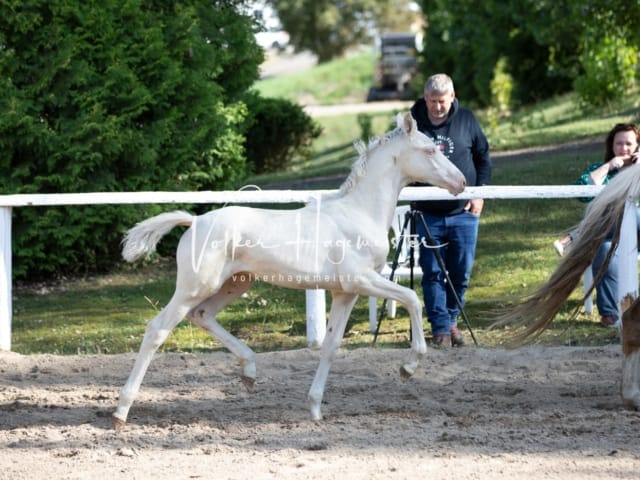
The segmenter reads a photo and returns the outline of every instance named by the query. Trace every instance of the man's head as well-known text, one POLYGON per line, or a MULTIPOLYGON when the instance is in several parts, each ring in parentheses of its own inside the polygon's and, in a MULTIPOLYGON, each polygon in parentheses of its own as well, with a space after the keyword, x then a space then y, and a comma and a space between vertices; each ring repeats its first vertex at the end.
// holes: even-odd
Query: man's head
POLYGON ((433 124, 437 125, 442 123, 446 120, 452 104, 455 97, 455 93, 452 79, 447 74, 435 74, 426 81, 424 88, 424 97, 428 112, 429 119, 433 124))

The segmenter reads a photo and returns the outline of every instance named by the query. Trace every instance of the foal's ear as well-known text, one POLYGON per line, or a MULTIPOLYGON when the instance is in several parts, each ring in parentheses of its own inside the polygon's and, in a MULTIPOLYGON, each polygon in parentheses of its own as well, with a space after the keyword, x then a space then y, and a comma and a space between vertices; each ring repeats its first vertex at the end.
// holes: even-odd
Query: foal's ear
POLYGON ((417 125, 410 112, 405 113, 407 114, 397 114, 397 123, 398 127, 402 127, 405 134, 409 135, 417 129, 417 125))

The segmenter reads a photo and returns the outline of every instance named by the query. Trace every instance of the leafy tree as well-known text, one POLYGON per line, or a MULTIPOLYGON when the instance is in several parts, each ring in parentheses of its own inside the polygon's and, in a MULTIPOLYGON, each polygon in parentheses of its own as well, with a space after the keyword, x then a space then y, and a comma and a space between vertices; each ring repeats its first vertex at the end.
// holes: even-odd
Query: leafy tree
POLYGON ((393 30, 408 31, 416 16, 415 12, 411 12, 408 7, 411 2, 407 0, 342 0, 338 2, 327 0, 270 0, 284 28, 290 34, 291 42, 297 50, 308 50, 317 55, 319 62, 324 62, 340 56, 351 47, 371 42, 373 32, 378 31, 393 30))
POLYGON ((531 19, 549 18, 548 12, 532 11, 533 2, 509 0, 497 0, 486 2, 476 2, 472 0, 460 0, 456 3, 442 0, 424 0, 422 5, 428 19, 423 56, 423 68, 426 75, 439 71, 447 72, 453 77, 458 94, 467 101, 486 106, 492 103, 491 83, 499 64, 513 80, 513 100, 517 102, 528 102, 535 99, 547 97, 570 88, 572 79, 563 71, 549 75, 549 58, 552 53, 548 45, 538 39, 531 28, 531 19))
POLYGON ((453 75, 458 93, 469 101, 487 105, 492 102, 491 83, 497 69, 513 78, 513 99, 517 102, 527 102, 569 90, 575 85, 582 96, 588 95, 590 103, 598 103, 623 94, 638 76, 637 62, 640 45, 638 25, 640 21, 640 3, 620 0, 492 0, 485 2, 466 0, 451 2, 444 0, 424 0, 420 3, 428 18, 423 63, 425 75, 435 71, 445 71, 453 75))
POLYGON ((579 59, 582 70, 575 80, 574 85, 584 102, 590 104, 601 104, 609 100, 624 96, 635 83, 638 76, 638 67, 640 52, 640 34, 638 30, 640 19, 640 2, 603 1, 596 0, 582 4, 578 13, 591 20, 583 26, 579 59))
MULTIPOLYGON (((254 41, 255 19, 239 12, 247 7, 244 0, 98 0, 5 0, 0 3, 0 191, 4 193, 32 193, 157 190, 192 190, 234 187, 246 174, 242 127, 247 111, 240 98, 257 77, 263 54, 254 41)), ((14 273, 20 278, 109 268, 119 256, 119 242, 124 229, 155 209, 151 207, 88 207, 84 208, 18 209, 14 215, 14 273)))
POLYGON ((424 16, 421 9, 414 1, 400 0, 378 0, 373 10, 375 29, 378 33, 393 32, 415 32, 424 27, 424 16))

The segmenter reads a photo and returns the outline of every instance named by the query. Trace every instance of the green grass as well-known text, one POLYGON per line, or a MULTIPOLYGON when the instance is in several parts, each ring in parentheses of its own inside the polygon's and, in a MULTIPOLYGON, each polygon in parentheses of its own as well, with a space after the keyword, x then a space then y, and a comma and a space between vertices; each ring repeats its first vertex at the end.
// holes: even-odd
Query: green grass
MULTIPOLYGON (((127 267, 120 273, 97 278, 69 280, 58 286, 49 286, 46 292, 33 288, 16 288, 13 349, 22 353, 116 353, 137 350, 146 324, 169 299, 173 288, 173 266, 171 261, 165 260, 134 269, 127 267)), ((476 262, 467 300, 466 312, 482 346, 492 347, 504 344, 513 333, 508 329, 488 330, 495 309, 529 292, 548 278, 558 262, 550 243, 579 220, 585 206, 576 200, 490 200, 486 201, 481 223, 476 262)), ((300 291, 284 289, 266 284, 258 284, 244 296, 219 314, 219 322, 257 351, 299 348, 306 346, 304 293, 300 291)), ((570 184, 584 165, 599 158, 600 151, 587 156, 556 155, 536 160, 498 164, 494 171, 495 184, 570 184)), ((577 290, 551 327, 539 340, 545 344, 560 345, 587 345, 617 342, 615 330, 600 328, 596 315, 580 314, 575 321, 567 322, 570 312, 580 301, 577 290)), ((199 352, 221 349, 221 344, 185 320, 171 335, 161 350, 199 352)), ((370 345, 373 337, 369 334, 367 298, 358 301, 350 320, 344 342, 347 347, 370 345)), ((378 345, 382 347, 407 347, 409 339, 409 321, 405 310, 399 306, 397 319, 383 321, 378 345)))
POLYGON ((593 109, 581 105, 575 94, 567 94, 523 108, 509 116, 501 119, 497 124, 490 122, 486 111, 478 111, 478 118, 485 129, 493 150, 497 151, 568 142, 588 138, 602 138, 615 123, 637 121, 640 117, 640 104, 637 88, 623 101, 614 102, 604 107, 593 109))
POLYGON ((331 62, 321 64, 309 71, 264 79, 256 83, 255 89, 266 97, 275 97, 286 98, 302 105, 330 105, 346 103, 359 103, 364 102, 373 78, 374 60, 372 51, 362 51, 331 62))
MULTIPOLYGON (((602 139, 614 123, 636 121, 640 118, 640 92, 636 89, 626 99, 593 110, 581 105, 575 94, 565 94, 533 105, 525 106, 497 120, 491 120, 488 110, 479 110, 475 112, 489 140, 494 152, 555 144, 595 138, 602 139)), ((360 114, 347 113, 342 115, 316 118, 323 129, 323 134, 313 145, 314 156, 311 161, 294 161, 289 171, 255 176, 249 179, 248 183, 260 185, 280 184, 304 177, 313 178, 347 174, 356 154, 352 145, 354 140, 361 137, 362 133, 358 118, 360 114)), ((315 67, 308 73, 287 76, 279 82, 283 89, 266 88, 265 84, 278 84, 277 79, 263 80, 257 84, 260 90, 271 95, 279 95, 304 104, 311 86, 320 89, 326 83, 323 74, 325 68, 334 71, 335 65, 315 67), (304 87, 298 83, 304 81, 304 87)), ((360 74, 362 55, 340 60, 337 64, 341 81, 351 85, 358 85, 364 97, 369 85, 368 81, 363 83, 360 74)), ((367 115, 371 118, 373 135, 382 135, 393 127, 396 109, 367 115)), ((313 95, 322 95, 321 90, 316 90, 313 95)))
MULTIPOLYGON (((123 265, 121 272, 94 278, 66 280, 56 285, 25 286, 14 289, 13 350, 22 353, 88 354, 129 352, 137 349, 147 323, 170 298, 174 284, 174 269, 171 260, 162 260, 135 268, 123 265)), ((476 261, 465 309, 478 339, 485 348, 504 344, 514 333, 508 329, 488 330, 495 309, 533 290, 547 279, 559 261, 551 246, 553 240, 580 220, 585 206, 576 200, 487 200, 481 222, 476 261)), ((615 122, 639 119, 638 92, 628 102, 593 111, 582 109, 573 95, 567 95, 521 109, 496 123, 489 122, 485 111, 476 112, 488 135, 494 151, 592 138, 603 139, 605 133, 615 122)), ((218 321, 257 351, 299 348, 306 346, 304 293, 300 291, 283 289, 266 284, 257 284, 246 295, 220 313, 218 321)), ((355 155, 351 142, 361 134, 356 115, 318 118, 325 132, 315 145, 316 154, 312 162, 295 163, 290 172, 250 179, 248 183, 265 184, 348 172, 355 155)), ((337 75, 347 86, 358 86, 365 95, 371 73, 366 71, 366 55, 336 63, 337 67, 318 67, 303 75, 281 79, 283 87, 275 79, 262 82, 256 87, 271 94, 279 90, 299 99, 309 94, 335 102, 355 95, 332 85, 337 75)), ((553 155, 520 162, 498 162, 494 170, 494 185, 571 184, 587 164, 601 158, 603 151, 599 149, 588 155, 553 155)), ((576 320, 568 322, 569 314, 580 302, 577 290, 539 341, 551 345, 587 345, 617 342, 615 330, 600 328, 596 315, 580 314, 576 320)), ((221 344, 184 320, 170 336, 161 350, 198 352, 221 349, 221 344)), ((343 344, 349 348, 371 344, 372 336, 369 332, 367 299, 359 299, 351 316, 343 344)), ((399 306, 397 319, 384 320, 377 345, 381 347, 407 347, 410 335, 407 312, 399 306)), ((373 133, 381 134, 388 130, 392 112, 373 115, 373 133)))
MULTIPOLYGON (((323 134, 313 145, 314 156, 311 161, 294 160, 289 171, 254 176, 248 179, 247 183, 261 186, 276 183, 281 183, 303 178, 315 178, 327 176, 346 175, 349 171, 357 155, 352 142, 361 137, 357 114, 345 114, 334 117, 321 117, 317 119, 323 129, 323 134)), ((373 135, 382 135, 394 127, 394 111, 390 111, 371 115, 373 135)), ((329 183, 326 188, 333 188, 333 184, 329 183)), ((321 186, 316 188, 325 188, 321 186)))

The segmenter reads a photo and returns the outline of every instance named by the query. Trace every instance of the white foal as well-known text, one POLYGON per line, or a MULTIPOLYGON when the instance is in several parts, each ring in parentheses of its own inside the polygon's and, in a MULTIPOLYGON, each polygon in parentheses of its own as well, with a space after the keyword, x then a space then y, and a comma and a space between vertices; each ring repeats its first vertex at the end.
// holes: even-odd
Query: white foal
POLYGON ((321 402, 331 362, 343 336, 349 316, 358 295, 392 299, 404 304, 409 311, 413 335, 410 355, 401 370, 404 377, 412 375, 426 349, 422 325, 421 304, 415 292, 383 277, 379 273, 385 264, 389 248, 388 232, 401 189, 410 183, 422 182, 446 188, 454 195, 465 189, 465 177, 418 128, 410 114, 398 115, 398 127, 366 148, 361 145, 359 158, 337 194, 328 195, 297 210, 272 210, 230 206, 197 217, 181 211, 165 213, 141 222, 127 233, 122 256, 131 262, 152 251, 161 237, 178 225, 189 226, 178 244, 176 289, 169 303, 148 325, 133 369, 121 392, 118 405, 113 417, 117 428, 123 426, 154 353, 175 326, 186 316, 210 333, 239 358, 243 366, 242 380, 251 390, 256 376, 254 355, 251 349, 222 328, 215 316, 225 305, 245 292, 256 279, 291 288, 304 289, 322 288, 333 292, 327 336, 322 346, 320 363, 309 392, 312 419, 321 419, 321 402))

